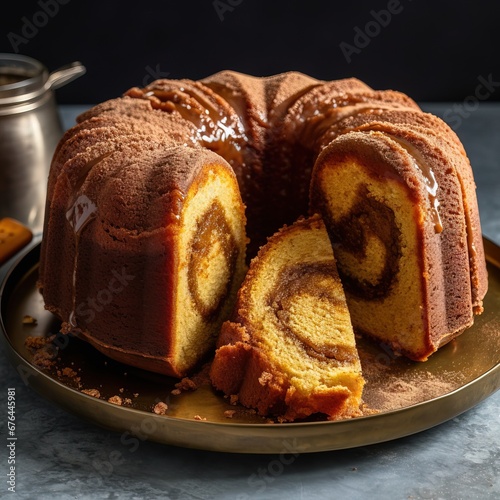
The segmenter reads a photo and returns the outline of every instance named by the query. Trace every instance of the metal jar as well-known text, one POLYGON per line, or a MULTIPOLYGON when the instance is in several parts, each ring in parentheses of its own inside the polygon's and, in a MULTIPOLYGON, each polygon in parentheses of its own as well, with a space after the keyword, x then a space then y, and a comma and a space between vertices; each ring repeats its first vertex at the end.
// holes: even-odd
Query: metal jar
POLYGON ((47 68, 37 60, 24 56, 0 53, 0 219, 7 216, 18 220, 28 226, 36 233, 42 231, 48 173, 53 153, 63 132, 56 105, 54 90, 85 73, 85 69, 78 61, 49 74, 47 68))

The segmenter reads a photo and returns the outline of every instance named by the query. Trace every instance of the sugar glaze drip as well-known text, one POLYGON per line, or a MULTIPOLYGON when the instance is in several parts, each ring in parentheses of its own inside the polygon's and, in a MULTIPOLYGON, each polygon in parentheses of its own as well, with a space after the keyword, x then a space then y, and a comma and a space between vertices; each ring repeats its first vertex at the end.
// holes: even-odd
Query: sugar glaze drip
POLYGON ((76 314, 76 286, 79 246, 81 233, 84 228, 90 221, 96 217, 97 207, 87 196, 82 194, 83 195, 78 196, 74 203, 66 213, 66 218, 73 229, 75 234, 75 253, 72 282, 72 310, 69 317, 69 323, 73 328, 77 327, 76 314))
POLYGON ((87 163, 78 173, 75 188, 77 194, 70 203, 65 215, 68 222, 74 233, 75 241, 75 250, 72 283, 72 309, 68 321, 72 328, 78 327, 76 316, 76 286, 80 238, 83 230, 97 215, 97 205, 86 195, 82 193, 82 187, 93 168, 112 153, 106 153, 87 163))
POLYGON ((428 161, 425 160, 417 149, 406 140, 391 134, 386 133, 390 138, 396 142, 406 150, 410 156, 413 164, 416 170, 421 172, 428 195, 431 206, 431 214, 434 224, 435 232, 440 234, 443 230, 443 226, 439 211, 440 203, 437 194, 439 186, 434 173, 428 161))

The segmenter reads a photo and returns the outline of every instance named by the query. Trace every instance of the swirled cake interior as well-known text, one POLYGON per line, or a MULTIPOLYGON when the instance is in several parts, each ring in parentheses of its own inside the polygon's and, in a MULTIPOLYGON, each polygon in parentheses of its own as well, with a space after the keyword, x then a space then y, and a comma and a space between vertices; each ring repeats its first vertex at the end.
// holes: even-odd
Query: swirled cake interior
POLYGON ((363 382, 351 321, 328 236, 322 221, 318 216, 307 220, 301 220, 275 234, 261 250, 252 263, 239 293, 233 320, 224 323, 211 372, 211 378, 215 386, 227 394, 236 395, 244 405, 257 408, 262 415, 273 414, 287 420, 306 417, 315 413, 324 413, 331 419, 352 416, 358 414, 363 382))

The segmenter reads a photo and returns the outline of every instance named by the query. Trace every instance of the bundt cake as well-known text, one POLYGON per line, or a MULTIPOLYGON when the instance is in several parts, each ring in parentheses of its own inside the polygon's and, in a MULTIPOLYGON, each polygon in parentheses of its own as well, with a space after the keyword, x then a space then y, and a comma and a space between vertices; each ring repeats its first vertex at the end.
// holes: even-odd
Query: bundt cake
POLYGON ((435 349, 471 324, 474 312, 480 312, 487 282, 482 241, 471 169, 458 138, 441 120, 421 111, 411 99, 395 91, 376 91, 354 78, 326 83, 295 72, 260 79, 226 70, 198 82, 187 80, 159 80, 92 108, 78 118, 78 124, 64 135, 53 158, 49 179, 39 281, 46 307, 62 320, 64 330, 78 333, 107 355, 126 363, 173 376, 183 376, 213 349, 222 322, 228 318, 245 271, 245 264, 272 233, 311 211, 321 213, 334 246, 341 278, 344 282, 354 327, 415 359, 424 359, 435 349))
POLYGON ((326 229, 320 217, 316 215, 308 219, 301 219, 291 226, 286 226, 270 238, 251 262, 249 270, 239 291, 233 318, 223 324, 210 374, 213 386, 231 396, 237 395, 239 402, 246 406, 256 408, 261 415, 273 415, 285 420, 304 418, 317 413, 324 413, 331 420, 359 415, 363 381, 351 320, 326 229))

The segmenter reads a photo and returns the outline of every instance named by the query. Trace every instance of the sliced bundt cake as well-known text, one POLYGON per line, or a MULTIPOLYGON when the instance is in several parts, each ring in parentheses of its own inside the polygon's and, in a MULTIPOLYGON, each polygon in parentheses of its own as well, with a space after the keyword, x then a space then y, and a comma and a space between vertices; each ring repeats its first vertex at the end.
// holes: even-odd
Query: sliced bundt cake
POLYGON ((60 318, 66 331, 78 332, 105 353, 129 364, 179 377, 189 372, 207 353, 212 352, 220 324, 228 316, 236 290, 244 274, 245 237, 243 203, 246 207, 247 256, 253 257, 269 235, 311 210, 322 214, 333 244, 354 327, 414 359, 422 360, 473 323, 473 314, 480 312, 488 284, 472 170, 458 137, 439 119, 422 112, 410 98, 396 91, 376 91, 356 79, 325 82, 293 72, 260 79, 226 70, 198 82, 187 80, 158 80, 143 88, 132 88, 122 97, 97 105, 79 117, 77 125, 65 134, 54 156, 49 178, 39 284, 47 308, 60 318))

